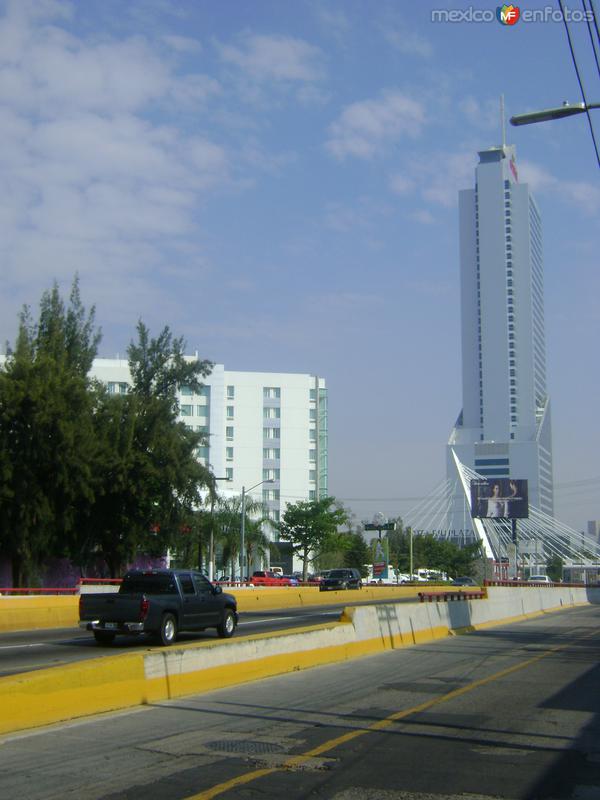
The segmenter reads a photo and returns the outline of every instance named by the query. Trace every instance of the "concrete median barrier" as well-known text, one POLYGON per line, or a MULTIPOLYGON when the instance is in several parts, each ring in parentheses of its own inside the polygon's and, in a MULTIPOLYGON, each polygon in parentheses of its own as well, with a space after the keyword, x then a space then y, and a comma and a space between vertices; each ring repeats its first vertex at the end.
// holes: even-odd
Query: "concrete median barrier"
POLYGON ((34 595, 32 596, 0 596, 0 632, 8 632, 22 630, 61 628, 76 626, 78 622, 78 595, 34 595))
POLYGON ((490 587, 488 599, 434 603, 412 603, 356 606, 344 609, 339 622, 288 631, 235 638, 227 641, 207 641, 168 648, 145 648, 138 651, 0 679, 0 733, 7 733, 69 719, 161 701, 325 664, 343 661, 442 638, 449 635, 591 602, 600 603, 600 589, 561 587, 490 587))
MULTIPOLYGON (((240 612, 257 612, 288 608, 334 604, 353 601, 355 597, 360 600, 371 600, 416 597, 418 587, 388 586, 375 586, 356 591, 342 591, 320 592, 318 587, 247 588, 225 590, 236 596, 240 612)), ((0 596, 0 632, 70 627, 78 624, 78 595, 65 596, 43 595, 35 596, 8 596, 0 596)))

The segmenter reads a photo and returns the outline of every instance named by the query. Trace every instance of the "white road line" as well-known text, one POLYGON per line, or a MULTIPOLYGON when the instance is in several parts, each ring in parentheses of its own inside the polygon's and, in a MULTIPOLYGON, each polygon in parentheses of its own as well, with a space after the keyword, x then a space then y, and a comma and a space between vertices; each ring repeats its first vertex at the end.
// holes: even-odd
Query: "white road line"
MULTIPOLYGON (((270 617, 266 619, 260 620, 243 621, 238 623, 238 627, 244 625, 263 624, 276 621, 291 621, 301 619, 310 619, 314 618, 314 615, 299 615, 279 617, 279 618, 270 617)), ((319 616, 339 616, 340 612, 339 611, 325 612, 319 616)))
POLYGON ((43 643, 33 643, 14 645, 4 645, 0 646, 0 650, 11 649, 20 649, 28 647, 39 647, 44 646, 52 643, 41 642, 43 643))

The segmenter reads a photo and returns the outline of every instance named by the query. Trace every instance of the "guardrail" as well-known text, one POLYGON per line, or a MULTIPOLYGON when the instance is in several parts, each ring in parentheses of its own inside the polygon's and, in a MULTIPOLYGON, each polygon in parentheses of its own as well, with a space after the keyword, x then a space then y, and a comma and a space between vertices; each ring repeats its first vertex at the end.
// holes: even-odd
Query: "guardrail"
POLYGON ((55 587, 34 588, 28 587, 0 587, 0 595, 26 596, 29 595, 73 595, 79 593, 79 586, 67 588, 55 587))

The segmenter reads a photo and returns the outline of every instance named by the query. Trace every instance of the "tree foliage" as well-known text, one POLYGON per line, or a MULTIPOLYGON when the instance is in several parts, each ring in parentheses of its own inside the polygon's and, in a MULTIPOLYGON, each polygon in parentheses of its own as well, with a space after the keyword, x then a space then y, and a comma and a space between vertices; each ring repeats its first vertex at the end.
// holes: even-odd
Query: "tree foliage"
POLYGON ((282 540, 291 542, 294 553, 302 560, 303 568, 303 580, 307 579, 309 564, 319 559, 320 555, 326 550, 339 549, 340 539, 338 527, 346 523, 347 515, 343 509, 336 506, 334 497, 326 497, 319 500, 303 501, 288 505, 279 525, 279 533, 282 540))
MULTIPOLYGON (((478 543, 462 547, 446 540, 440 539, 431 534, 413 534, 412 538, 413 554, 413 569, 424 568, 442 571, 453 577, 461 575, 471 576, 475 569, 475 564, 480 555, 480 547, 478 543)), ((396 521, 396 529, 385 533, 389 544, 390 563, 402 573, 410 573, 410 546, 411 532, 410 528, 405 528, 400 517, 396 521)))
POLYGON ((95 325, 95 310, 84 310, 76 277, 66 306, 56 285, 42 296, 38 319, 34 322, 28 307, 21 312, 16 343, 0 373, 0 552, 12 561, 14 585, 34 582, 46 559, 64 555, 83 568, 91 559, 102 555, 114 576, 141 551, 161 556, 178 537, 184 520, 201 504, 200 489, 206 487, 214 493, 214 475, 196 459, 197 448, 205 443, 203 436, 177 421, 177 389, 183 384, 198 392, 203 378, 211 372, 211 362, 185 359, 183 339, 174 338, 167 327, 154 339, 141 321, 137 327, 137 339, 128 349, 132 386, 126 395, 111 395, 104 386, 91 382, 88 376, 101 336, 95 325))
POLYGON ((22 310, 15 350, 9 352, 5 368, 0 375, 0 548, 12 561, 14 585, 34 582, 44 560, 53 555, 63 555, 67 552, 78 522, 79 509, 93 500, 92 465, 96 450, 92 422, 93 400, 87 373, 96 351, 100 335, 94 327, 94 308, 87 315, 80 301, 78 280, 74 279, 68 309, 63 303, 57 285, 42 296, 38 321, 33 323, 28 307, 22 310))

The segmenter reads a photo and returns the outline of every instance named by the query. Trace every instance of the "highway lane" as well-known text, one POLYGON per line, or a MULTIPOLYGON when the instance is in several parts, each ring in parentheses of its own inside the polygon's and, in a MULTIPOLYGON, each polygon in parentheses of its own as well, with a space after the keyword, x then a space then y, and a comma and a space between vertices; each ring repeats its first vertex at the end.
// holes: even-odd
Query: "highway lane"
POLYGON ((600 607, 580 607, 526 621, 335 665, 326 666, 130 711, 56 726, 41 731, 3 737, 0 741, 0 796, 45 800, 82 796, 89 800, 196 800, 253 798, 299 800, 465 800, 551 800, 596 800, 600 795, 600 607))
MULTIPOLYGON (((98 647, 91 633, 75 628, 27 631, 0 634, 0 677, 50 667, 54 667, 86 659, 118 654, 133 649, 155 646, 150 637, 118 637, 113 645, 106 647, 98 647)), ((245 612, 241 614, 236 636, 274 631, 328 622, 338 619, 343 608, 350 602, 336 605, 259 612, 245 612)), ((195 634, 180 634, 178 641, 185 643, 216 639, 216 632, 209 628, 206 632, 195 634)))

